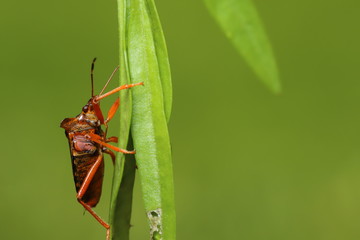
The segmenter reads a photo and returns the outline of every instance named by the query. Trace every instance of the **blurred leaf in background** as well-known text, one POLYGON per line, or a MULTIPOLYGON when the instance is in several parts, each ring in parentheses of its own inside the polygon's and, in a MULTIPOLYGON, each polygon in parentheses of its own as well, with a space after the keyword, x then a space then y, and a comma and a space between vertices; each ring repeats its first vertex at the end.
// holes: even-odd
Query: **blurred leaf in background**
POLYGON ((227 37, 228 37, 240 54, 242 55, 258 76, 274 93, 279 93, 281 89, 276 63, 269 40, 264 30, 259 16, 251 0, 204 0, 209 10, 217 21, 227 37))

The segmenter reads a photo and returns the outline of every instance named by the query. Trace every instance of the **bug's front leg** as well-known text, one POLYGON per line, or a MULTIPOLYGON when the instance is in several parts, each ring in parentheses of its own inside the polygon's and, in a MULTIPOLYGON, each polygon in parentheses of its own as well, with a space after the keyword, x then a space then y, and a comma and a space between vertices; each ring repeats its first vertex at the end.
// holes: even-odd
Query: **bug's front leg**
POLYGON ((107 134, 108 128, 108 124, 107 124, 114 116, 120 104, 120 100, 118 97, 111 107, 108 112, 108 114, 107 119, 104 121, 105 129, 106 127, 105 132, 105 137, 107 134))
POLYGON ((105 126, 107 126, 107 124, 114 116, 120 104, 120 100, 118 97, 111 107, 108 112, 108 114, 107 118, 104 122, 105 126))

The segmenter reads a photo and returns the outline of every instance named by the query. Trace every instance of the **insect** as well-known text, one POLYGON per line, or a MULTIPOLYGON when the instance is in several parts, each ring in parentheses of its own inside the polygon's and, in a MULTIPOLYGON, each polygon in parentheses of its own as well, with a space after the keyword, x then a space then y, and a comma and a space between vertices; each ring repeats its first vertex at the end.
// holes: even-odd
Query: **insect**
POLYGON ((104 170, 104 153, 109 154, 114 164, 115 160, 115 155, 113 151, 129 154, 135 154, 135 151, 130 151, 113 146, 110 142, 118 142, 118 137, 111 137, 107 138, 108 123, 114 116, 120 104, 118 97, 109 110, 107 118, 105 120, 100 107, 100 100, 101 100, 121 90, 131 88, 139 85, 143 85, 143 82, 125 85, 120 86, 104 94, 103 93, 105 89, 115 74, 119 67, 115 69, 99 94, 94 96, 94 79, 93 74, 96 58, 94 58, 91 67, 91 98, 82 109, 81 113, 74 118, 66 118, 61 122, 60 127, 65 129, 65 134, 68 139, 70 150, 74 180, 76 189, 78 202, 107 230, 106 239, 110 240, 110 226, 95 213, 93 209, 98 203, 101 195, 104 170), (102 130, 101 125, 105 125, 105 131, 102 130))

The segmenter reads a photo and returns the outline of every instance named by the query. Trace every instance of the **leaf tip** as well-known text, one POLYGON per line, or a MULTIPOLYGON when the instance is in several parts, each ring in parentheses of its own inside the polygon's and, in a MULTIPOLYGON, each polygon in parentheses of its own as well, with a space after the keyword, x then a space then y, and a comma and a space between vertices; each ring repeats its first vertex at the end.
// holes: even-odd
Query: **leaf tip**
POLYGON ((262 68, 256 68, 253 66, 252 66, 259 79, 260 79, 262 83, 266 85, 270 90, 272 93, 277 95, 281 93, 282 92, 282 88, 281 83, 277 69, 275 63, 275 61, 272 62, 273 67, 262 68))
POLYGON ((273 94, 279 95, 282 91, 282 89, 280 81, 278 77, 272 82, 274 83, 269 86, 271 91, 272 91, 273 94))

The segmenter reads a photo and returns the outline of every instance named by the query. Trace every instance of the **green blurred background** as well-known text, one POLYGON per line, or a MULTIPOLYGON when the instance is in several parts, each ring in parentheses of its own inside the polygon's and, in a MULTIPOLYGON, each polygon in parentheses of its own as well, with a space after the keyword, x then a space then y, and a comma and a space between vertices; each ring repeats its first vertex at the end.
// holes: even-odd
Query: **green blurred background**
MULTIPOLYGON (((332 0, 255 1, 274 48, 283 84, 283 92, 277 96, 270 93, 258 79, 224 36, 201 1, 186 0, 178 1, 157 0, 157 4, 167 41, 173 75, 174 101, 170 129, 173 151, 177 213, 178 239, 311 240, 351 240, 360 239, 360 94, 360 74, 358 57, 360 53, 359 12, 360 2, 353 0, 336 1, 332 0)), ((0 42, 1 113, 2 136, 1 141, 0 239, 70 239, 105 239, 105 230, 87 213, 83 217, 83 208, 76 201, 67 141, 59 124, 63 118, 77 115, 90 96, 89 68, 93 57, 99 57, 94 73, 98 92, 118 62, 116 1, 53 1, 38 0, 34 1, 3 1, 0 8, 1 35, 0 42)), ((148 239, 148 230, 139 185, 137 181, 135 193, 132 239, 148 239)), ((96 211, 107 220, 112 168, 108 158, 102 199, 96 211)), ((118 135, 115 119, 111 127, 111 134, 118 135)), ((103 102, 103 108, 107 110, 114 98, 103 102)), ((118 85, 115 80, 111 87, 118 85)))

